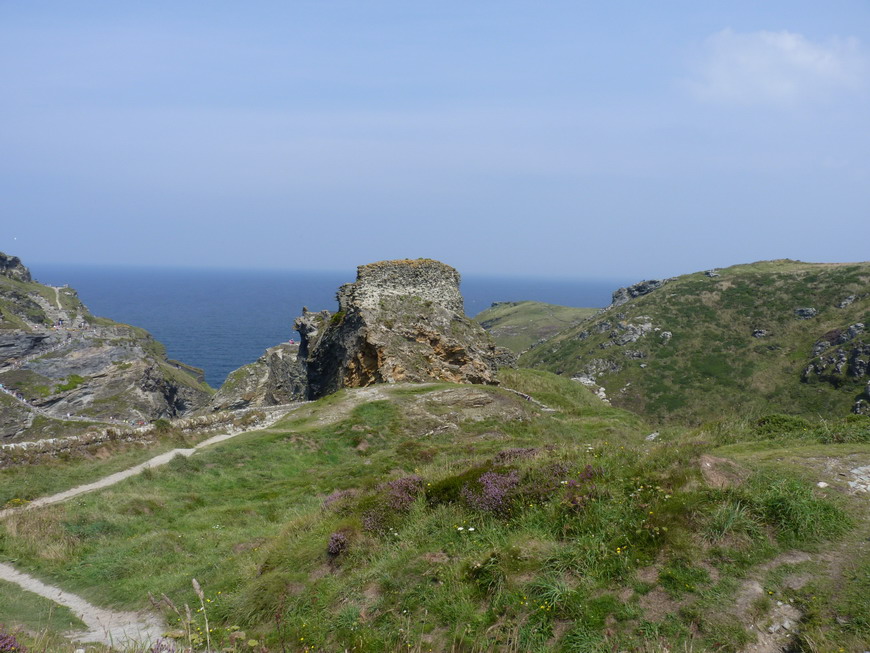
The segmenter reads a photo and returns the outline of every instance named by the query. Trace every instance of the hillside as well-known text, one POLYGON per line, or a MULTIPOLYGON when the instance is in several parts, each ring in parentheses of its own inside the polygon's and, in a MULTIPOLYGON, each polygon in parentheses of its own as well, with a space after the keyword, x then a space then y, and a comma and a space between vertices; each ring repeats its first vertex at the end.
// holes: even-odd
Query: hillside
POLYGON ((138 422, 181 415, 206 404, 212 392, 202 380, 202 371, 167 358, 163 346, 142 329, 93 316, 70 287, 50 287, 33 281, 27 268, 16 258, 0 253, 0 389, 4 390, 0 396, 0 436, 7 440, 34 439, 63 436, 83 431, 96 422, 138 422))
MULTIPOLYGON (((778 647, 798 642, 856 650, 870 635, 864 610, 870 566, 865 491, 870 488, 870 449, 867 421, 828 425, 829 431, 782 432, 787 423, 729 433, 669 431, 651 439, 639 418, 604 404, 579 384, 540 371, 502 371, 501 384, 533 395, 537 403, 501 387, 440 384, 379 386, 345 390, 303 407, 272 428, 247 434, 74 501, 7 515, 0 531, 0 558, 103 607, 148 610, 152 594, 179 645, 204 648, 207 617, 212 647, 222 650, 292 651, 483 650, 564 651, 742 650, 752 642, 778 647), (196 578, 204 591, 201 603, 190 579, 196 578), (184 604, 195 607, 191 623, 186 623, 184 604), (830 431, 838 432, 841 445, 830 442, 830 431)), ((54 638, 54 651, 71 650, 54 638)))
POLYGON ((597 313, 600 309, 592 308, 576 308, 531 301, 497 302, 473 318, 489 331, 496 343, 518 354, 522 353, 541 340, 549 338, 558 332, 575 325, 597 313))
POLYGON ((870 264, 816 264, 781 259, 680 276, 663 282, 646 282, 615 293, 615 304, 589 321, 567 329, 523 355, 521 365, 543 369, 603 387, 612 403, 662 421, 698 422, 733 415, 760 415, 777 412, 809 416, 841 416, 870 409, 868 362, 870 358, 870 336, 864 327, 870 322, 870 264))

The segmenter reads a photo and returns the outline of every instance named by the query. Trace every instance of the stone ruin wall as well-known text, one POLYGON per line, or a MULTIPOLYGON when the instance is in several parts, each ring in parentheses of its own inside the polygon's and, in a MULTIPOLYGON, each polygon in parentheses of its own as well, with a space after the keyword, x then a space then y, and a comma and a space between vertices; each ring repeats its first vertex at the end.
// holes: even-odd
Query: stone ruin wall
POLYGON ((378 309, 381 298, 388 296, 415 296, 440 305, 460 315, 464 315, 464 303, 459 289, 460 275, 454 268, 431 259, 383 261, 357 267, 357 282, 343 285, 337 293, 340 311, 346 311, 353 307, 372 309, 378 309))

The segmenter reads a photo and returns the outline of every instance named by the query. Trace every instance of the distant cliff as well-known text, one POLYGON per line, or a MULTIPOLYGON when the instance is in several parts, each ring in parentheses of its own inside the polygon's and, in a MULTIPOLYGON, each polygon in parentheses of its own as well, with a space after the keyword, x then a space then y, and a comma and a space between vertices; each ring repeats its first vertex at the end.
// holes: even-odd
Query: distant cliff
POLYGON ((163 346, 142 329, 91 315, 72 288, 46 286, 33 281, 29 271, 17 258, 0 253, 0 406, 0 438, 51 437, 83 425, 89 420, 146 421, 162 417, 180 416, 206 404, 211 394, 210 388, 202 382, 202 371, 167 359, 163 346))

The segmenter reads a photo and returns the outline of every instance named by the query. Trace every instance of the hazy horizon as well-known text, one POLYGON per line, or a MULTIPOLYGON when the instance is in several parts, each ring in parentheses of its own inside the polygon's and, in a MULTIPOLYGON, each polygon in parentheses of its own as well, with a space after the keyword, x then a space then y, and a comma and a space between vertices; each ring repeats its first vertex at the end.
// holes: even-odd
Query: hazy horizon
POLYGON ((533 3, 521 1, 411 5, 393 0, 317 3, 120 3, 95 0, 82 3, 0 3, 0 125, 0 249, 31 263, 224 267, 331 271, 385 259, 429 257, 446 262, 464 274, 566 279, 667 277, 717 267, 780 258, 832 262, 864 260, 870 226, 870 5, 859 0, 704 3, 533 3))

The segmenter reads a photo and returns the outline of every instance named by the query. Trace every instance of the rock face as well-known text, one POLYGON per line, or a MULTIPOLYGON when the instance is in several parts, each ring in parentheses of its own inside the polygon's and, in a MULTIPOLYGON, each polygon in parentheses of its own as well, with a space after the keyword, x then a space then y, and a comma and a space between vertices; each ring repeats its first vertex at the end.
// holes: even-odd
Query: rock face
POLYGON ((812 351, 812 359, 802 372, 801 380, 806 383, 818 381, 826 382, 837 388, 854 388, 858 393, 852 412, 867 413, 867 402, 870 396, 870 341, 864 323, 858 322, 841 328, 831 330, 815 342, 812 351))
POLYGON ((211 405, 212 410, 232 410, 256 406, 269 406, 287 403, 306 398, 307 386, 304 367, 298 357, 299 344, 283 343, 269 349, 255 362, 242 367, 230 374, 212 400, 211 405))
POLYGON ((499 366, 515 366, 514 354, 495 345, 484 329, 464 315, 463 301, 459 288, 460 277, 456 270, 442 263, 428 259, 379 262, 358 267, 356 282, 342 286, 337 294, 339 309, 336 313, 304 311, 294 324, 301 336, 299 355, 304 365, 309 398, 318 398, 344 387, 359 387, 382 382, 418 382, 438 380, 462 383, 496 384, 495 374, 499 366))
POLYGON ((0 388, 3 392, 3 417, 0 421, 0 438, 39 437, 27 431, 36 417, 60 429, 86 427, 88 420, 147 421, 162 417, 177 417, 204 405, 210 397, 210 389, 202 382, 201 371, 167 359, 163 347, 142 329, 94 317, 80 301, 73 289, 51 287, 32 282, 29 271, 16 258, 2 255, 0 281, 0 388))
POLYGON ((18 257, 10 256, 0 251, 0 276, 4 276, 16 281, 28 283, 32 281, 31 275, 28 269, 23 265, 18 257))
POLYGON ((628 287, 620 288, 612 293, 612 303, 610 308, 614 308, 625 304, 635 298, 648 294, 666 284, 670 279, 662 280, 645 280, 628 287))

